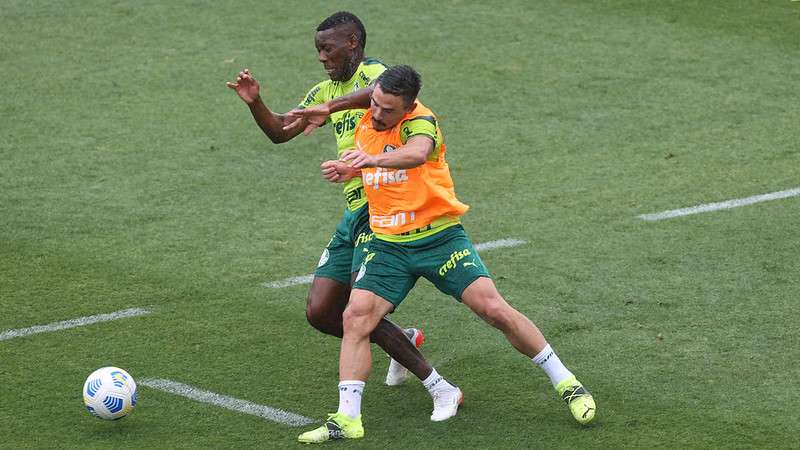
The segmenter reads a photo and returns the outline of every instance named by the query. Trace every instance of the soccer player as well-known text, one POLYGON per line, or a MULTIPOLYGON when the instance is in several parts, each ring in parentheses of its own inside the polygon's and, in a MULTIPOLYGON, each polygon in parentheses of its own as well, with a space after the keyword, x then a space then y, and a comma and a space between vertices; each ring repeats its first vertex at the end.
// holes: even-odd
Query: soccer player
MULTIPOLYGON (((372 237, 368 222, 368 209, 360 177, 355 177, 343 184, 346 206, 344 214, 318 263, 307 299, 306 313, 309 323, 323 333, 342 337, 342 315, 349 297, 351 282, 365 255, 364 248, 372 237)), ((348 12, 337 12, 324 20, 317 28, 315 40, 319 60, 330 78, 315 85, 304 97, 298 108, 306 108, 369 86, 386 67, 379 60, 364 57, 367 33, 359 18, 348 12)), ((417 350, 424 338, 421 331, 413 328, 404 330, 385 318, 380 320, 370 338, 392 357, 385 383, 389 385, 400 385, 408 376, 408 368, 421 380, 427 379, 434 370, 417 350)), ((273 143, 283 143, 296 137, 308 123, 296 120, 285 114, 276 114, 267 107, 261 97, 259 84, 248 69, 243 69, 234 82, 227 83, 248 106, 256 123, 273 143)), ((339 155, 353 146, 353 135, 356 123, 365 113, 365 109, 347 109, 332 115, 328 121, 335 136, 339 155)))
MULTIPOLYGON (((380 319, 400 305, 420 276, 429 280, 440 290, 464 304, 489 324, 500 330, 515 349, 528 357, 546 373, 559 396, 565 401, 577 423, 586 424, 595 418, 596 407, 592 396, 560 360, 534 323, 506 302, 496 288, 488 271, 460 223, 460 218, 469 207, 457 199, 446 159, 446 149, 436 116, 416 99, 422 83, 416 71, 408 66, 396 66, 386 70, 376 81, 368 110, 357 126, 355 137, 356 149, 343 153, 340 159, 361 172, 370 210, 370 225, 376 237, 368 244, 368 253, 357 275, 344 316, 344 332, 340 354, 340 391, 346 389, 347 396, 340 395, 340 411, 329 416, 325 425, 300 435, 299 441, 318 443, 333 439, 364 437, 360 408, 362 392, 371 367, 369 335, 380 319)), ((336 163, 323 164, 323 170, 333 168, 334 178, 347 176, 336 163)), ((317 112, 331 109, 328 104, 316 108, 317 112)), ((458 398, 451 396, 450 402, 457 406, 458 398)), ((440 378, 436 383, 448 383, 440 378)))

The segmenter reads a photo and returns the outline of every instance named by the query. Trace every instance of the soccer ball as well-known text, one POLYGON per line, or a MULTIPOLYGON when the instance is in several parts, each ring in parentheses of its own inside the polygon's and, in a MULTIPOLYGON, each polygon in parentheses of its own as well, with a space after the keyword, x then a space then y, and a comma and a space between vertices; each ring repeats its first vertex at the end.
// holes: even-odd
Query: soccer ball
POLYGON ((107 420, 117 420, 129 414, 137 403, 137 389, 135 381, 125 370, 115 367, 104 367, 94 371, 86 380, 83 387, 83 397, 87 410, 96 417, 107 420))

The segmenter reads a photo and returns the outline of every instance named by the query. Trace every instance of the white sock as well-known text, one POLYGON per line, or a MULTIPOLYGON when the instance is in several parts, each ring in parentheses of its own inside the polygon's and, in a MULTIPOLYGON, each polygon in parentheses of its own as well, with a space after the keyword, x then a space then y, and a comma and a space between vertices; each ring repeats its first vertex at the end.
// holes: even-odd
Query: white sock
POLYGON ((362 396, 365 385, 365 381, 355 380, 343 380, 338 384, 339 392, 339 405, 338 412, 346 415, 352 418, 356 418, 361 415, 361 404, 362 396))
POLYGON ((551 382, 554 387, 558 385, 561 381, 566 380, 574 375, 565 367, 549 344, 538 354, 532 358, 533 362, 545 371, 551 382))
POLYGON ((424 380, 422 382, 426 389, 432 394, 436 391, 447 389, 451 389, 456 388, 446 380, 434 369, 433 369, 430 375, 424 380))

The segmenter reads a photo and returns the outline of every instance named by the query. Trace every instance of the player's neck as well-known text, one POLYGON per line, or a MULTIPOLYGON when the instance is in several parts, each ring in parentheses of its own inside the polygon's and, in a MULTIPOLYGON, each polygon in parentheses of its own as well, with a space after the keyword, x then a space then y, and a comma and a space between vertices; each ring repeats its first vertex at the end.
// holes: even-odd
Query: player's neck
POLYGON ((350 62, 348 69, 344 78, 344 80, 350 80, 356 72, 361 63, 364 58, 363 52, 355 52, 350 62))

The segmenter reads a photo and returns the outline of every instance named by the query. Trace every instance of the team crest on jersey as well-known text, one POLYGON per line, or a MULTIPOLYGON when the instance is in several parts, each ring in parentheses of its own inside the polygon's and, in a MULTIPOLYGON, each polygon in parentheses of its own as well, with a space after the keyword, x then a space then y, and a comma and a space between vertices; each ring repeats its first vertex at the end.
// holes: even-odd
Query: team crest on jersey
POLYGON ((328 248, 325 248, 319 260, 318 265, 317 267, 321 267, 327 263, 329 259, 329 252, 328 248))
POLYGON ((359 271, 355 279, 356 282, 362 279, 366 272, 366 268, 365 264, 362 264, 360 267, 359 271))
POLYGON ((389 153, 393 152, 397 149, 395 146, 387 144, 383 149, 383 153, 389 153))

